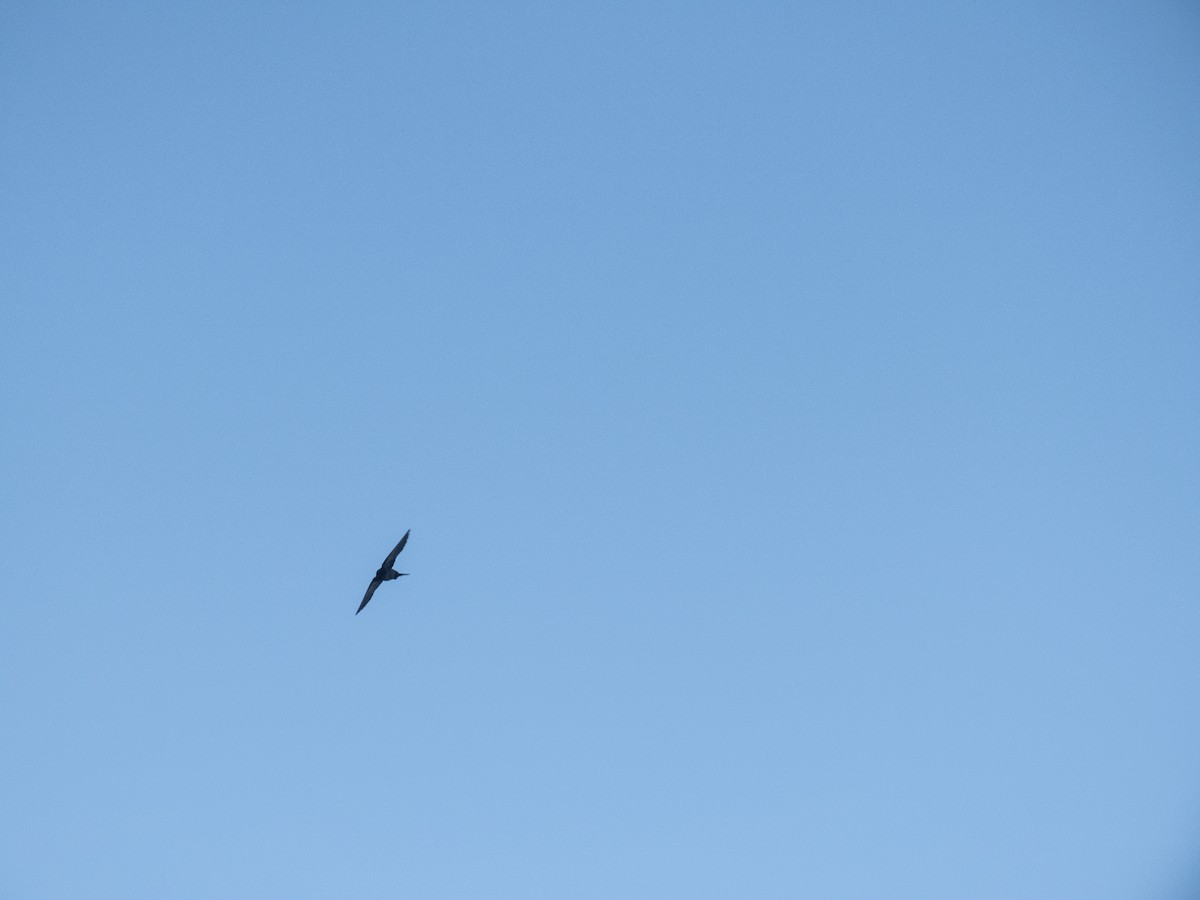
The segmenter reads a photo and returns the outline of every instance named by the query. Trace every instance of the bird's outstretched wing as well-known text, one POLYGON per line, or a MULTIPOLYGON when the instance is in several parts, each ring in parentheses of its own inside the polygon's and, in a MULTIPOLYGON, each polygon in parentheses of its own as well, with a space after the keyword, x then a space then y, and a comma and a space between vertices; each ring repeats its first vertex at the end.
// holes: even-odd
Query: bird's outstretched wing
POLYGON ((388 556, 383 564, 383 568, 387 569, 393 566, 398 555, 404 548, 409 537, 411 529, 408 530, 388 556))
POLYGON ((360 605, 356 611, 356 616, 368 604, 376 590, 382 583, 382 579, 374 578, 371 582, 360 605))

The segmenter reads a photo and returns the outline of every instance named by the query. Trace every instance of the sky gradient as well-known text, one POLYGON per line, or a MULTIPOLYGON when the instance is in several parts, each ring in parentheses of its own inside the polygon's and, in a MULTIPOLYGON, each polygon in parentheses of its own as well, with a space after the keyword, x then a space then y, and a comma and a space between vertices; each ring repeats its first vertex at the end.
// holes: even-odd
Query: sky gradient
POLYGON ((0 14, 0 547, 0 898, 667 897, 1176 900, 1200 895, 1200 12, 1184 2, 943 3, 9 3, 0 14), (401 578, 353 615, 375 567, 409 527, 401 578))

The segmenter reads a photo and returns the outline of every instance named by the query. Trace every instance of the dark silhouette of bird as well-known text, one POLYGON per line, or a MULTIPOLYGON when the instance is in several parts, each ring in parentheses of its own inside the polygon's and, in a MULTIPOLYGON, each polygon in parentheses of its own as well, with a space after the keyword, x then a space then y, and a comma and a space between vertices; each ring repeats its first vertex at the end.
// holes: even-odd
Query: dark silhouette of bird
POLYGON ((380 568, 378 569, 367 590, 360 605, 356 611, 356 616, 368 604, 377 589, 383 582, 393 580, 408 574, 395 571, 393 567, 398 554, 402 551, 409 537, 411 529, 405 534, 384 561, 380 568))

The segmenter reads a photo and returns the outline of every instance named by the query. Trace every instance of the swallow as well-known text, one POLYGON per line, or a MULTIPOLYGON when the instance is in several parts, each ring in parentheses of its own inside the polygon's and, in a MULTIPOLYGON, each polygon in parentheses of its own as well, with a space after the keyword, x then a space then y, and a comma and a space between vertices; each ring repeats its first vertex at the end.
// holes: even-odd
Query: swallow
POLYGON ((409 537, 411 528, 400 540, 384 561, 380 568, 378 569, 367 590, 360 605, 356 611, 356 616, 368 604, 376 590, 383 582, 393 580, 408 574, 395 571, 393 567, 398 554, 402 551, 409 537))

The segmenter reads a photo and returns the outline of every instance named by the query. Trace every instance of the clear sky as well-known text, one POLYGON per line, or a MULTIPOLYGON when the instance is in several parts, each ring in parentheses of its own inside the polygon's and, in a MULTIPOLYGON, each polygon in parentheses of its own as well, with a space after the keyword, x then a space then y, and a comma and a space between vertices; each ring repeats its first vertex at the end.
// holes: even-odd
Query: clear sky
POLYGON ((958 900, 1182 898, 1200 889, 1200 12, 1186 1, 439 3, 7 3, 0 12, 0 896, 7 898, 906 898, 958 900), (407 528, 402 578, 353 615, 374 568, 407 528))

